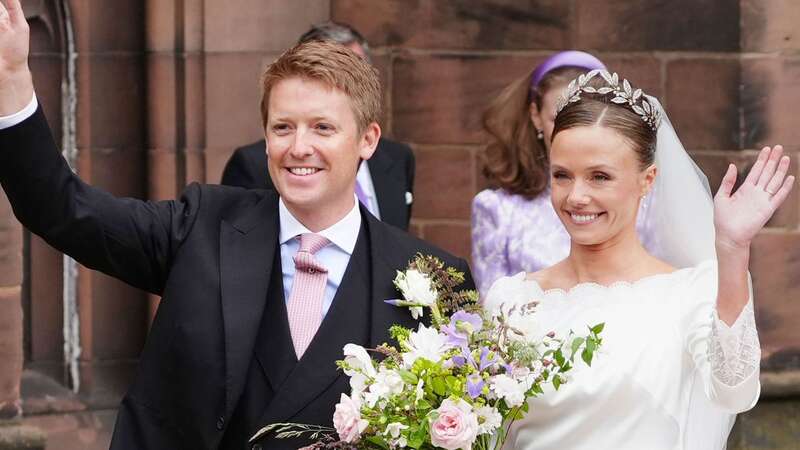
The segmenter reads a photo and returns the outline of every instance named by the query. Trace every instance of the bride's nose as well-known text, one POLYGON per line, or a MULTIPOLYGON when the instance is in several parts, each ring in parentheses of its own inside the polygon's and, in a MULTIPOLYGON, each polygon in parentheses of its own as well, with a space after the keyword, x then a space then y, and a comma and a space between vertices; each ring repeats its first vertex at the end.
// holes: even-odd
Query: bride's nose
POLYGON ((573 185, 568 195, 567 200, 570 206, 577 208, 581 208, 589 205, 591 201, 590 191, 588 186, 584 183, 580 181, 576 181, 573 185))

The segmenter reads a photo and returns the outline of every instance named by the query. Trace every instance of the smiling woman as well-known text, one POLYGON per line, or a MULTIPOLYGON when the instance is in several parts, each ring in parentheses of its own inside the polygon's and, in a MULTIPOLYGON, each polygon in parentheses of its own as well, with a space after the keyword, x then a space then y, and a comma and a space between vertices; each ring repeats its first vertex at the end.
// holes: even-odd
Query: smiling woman
POLYGON ((513 427, 508 438, 512 448, 531 450, 606 448, 707 450, 724 448, 735 414, 752 408, 758 400, 760 351, 747 268, 750 242, 789 193, 794 178, 786 176, 789 163, 780 146, 765 148, 741 188, 734 194, 735 166, 730 168, 714 201, 656 100, 613 74, 595 69, 569 84, 559 103, 549 155, 552 205, 570 237, 570 254, 564 261, 542 271, 498 279, 483 301, 489 309, 514 298, 539 299, 538 318, 555 332, 582 329, 592 323, 605 323, 603 357, 589 370, 578 370, 572 382, 531 402, 530 413, 513 427), (655 187, 661 223, 654 229, 665 261, 649 253, 637 237, 636 224, 642 198, 655 187))

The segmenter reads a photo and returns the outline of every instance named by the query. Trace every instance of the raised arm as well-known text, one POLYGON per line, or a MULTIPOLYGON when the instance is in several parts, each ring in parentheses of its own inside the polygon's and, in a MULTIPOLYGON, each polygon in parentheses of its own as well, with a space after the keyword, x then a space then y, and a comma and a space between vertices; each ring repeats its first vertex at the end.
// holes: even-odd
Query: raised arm
POLYGON ((31 100, 33 96, 33 86, 31 74, 28 65, 29 43, 29 28, 20 4, 20 0, 1 0, 0 5, 0 116, 9 116, 23 109, 31 100))
POLYGON ((717 309, 720 319, 728 325, 733 325, 748 302, 750 295, 748 273, 751 242, 780 205, 787 199, 794 182, 794 176, 787 176, 790 160, 789 156, 783 156, 782 145, 762 149, 756 162, 747 176, 744 182, 736 192, 732 192, 736 181, 736 167, 731 163, 714 200, 716 241, 715 242, 718 260, 718 286, 717 309))

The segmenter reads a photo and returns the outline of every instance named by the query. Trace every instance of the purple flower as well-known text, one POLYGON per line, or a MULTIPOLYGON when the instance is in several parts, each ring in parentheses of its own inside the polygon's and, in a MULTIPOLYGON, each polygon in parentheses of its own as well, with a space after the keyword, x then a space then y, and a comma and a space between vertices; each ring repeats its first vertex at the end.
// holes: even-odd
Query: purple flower
POLYGON ((476 398, 480 396, 485 383, 482 378, 480 374, 475 373, 467 376, 467 391, 471 398, 476 398))
POLYGON ((492 352, 489 348, 483 346, 481 350, 480 363, 479 370, 483 371, 492 366, 499 363, 499 359, 496 354, 492 352))
POLYGON ((450 323, 441 329, 448 337, 448 343, 454 346, 465 348, 467 346, 469 335, 482 329, 483 321, 479 314, 470 313, 460 310, 452 315, 450 323))

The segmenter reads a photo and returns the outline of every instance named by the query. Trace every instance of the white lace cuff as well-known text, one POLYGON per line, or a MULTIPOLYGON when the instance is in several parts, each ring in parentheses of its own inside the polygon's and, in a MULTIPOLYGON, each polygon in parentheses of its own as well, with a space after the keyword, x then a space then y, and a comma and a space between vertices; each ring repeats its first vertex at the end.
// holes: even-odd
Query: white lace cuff
POLYGON ((752 298, 746 305, 732 326, 728 327, 718 316, 715 310, 713 320, 709 347, 711 368, 713 376, 724 385, 731 387, 737 386, 749 378, 759 369, 761 357, 760 345, 755 320, 752 298))

